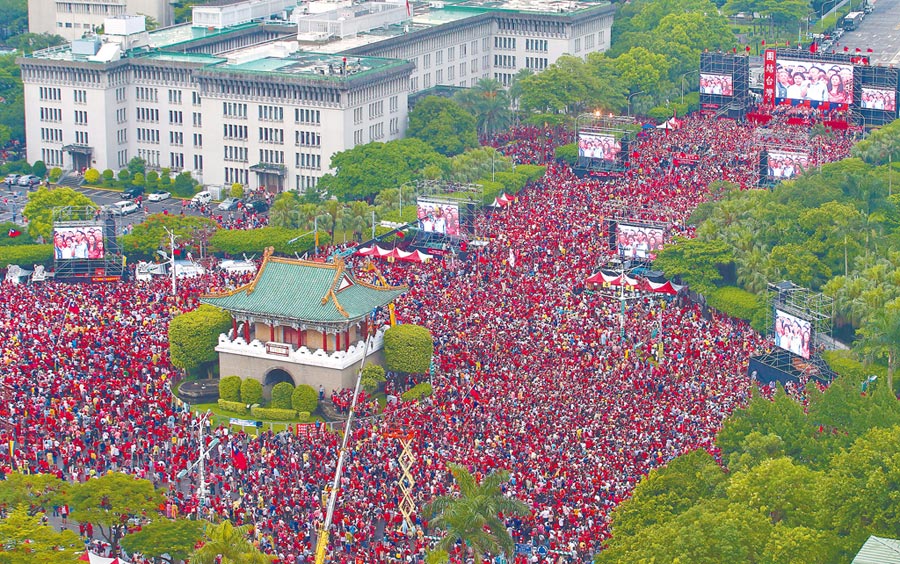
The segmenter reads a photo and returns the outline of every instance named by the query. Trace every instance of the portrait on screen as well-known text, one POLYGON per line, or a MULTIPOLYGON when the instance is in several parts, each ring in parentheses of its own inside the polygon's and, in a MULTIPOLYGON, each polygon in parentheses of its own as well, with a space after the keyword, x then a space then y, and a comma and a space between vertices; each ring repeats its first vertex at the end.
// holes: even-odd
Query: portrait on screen
POLYGON ((896 113, 896 91, 887 89, 882 89, 866 87, 862 87, 860 104, 862 108, 887 111, 892 113, 896 113))
POLYGON ((804 153, 777 151, 768 151, 768 177, 776 179, 790 179, 806 171, 808 167, 809 155, 804 153))
POLYGON ((54 229, 53 236, 54 253, 56 260, 91 259, 104 259, 104 245, 102 228, 98 226, 88 226, 86 227, 59 227, 54 229))
POLYGON ((733 96, 734 92, 733 87, 733 80, 732 76, 728 75, 700 73, 700 94, 709 94, 727 96, 733 96))
POLYGON ((812 329, 810 322, 776 309, 775 312, 775 325, 774 329, 776 346, 789 351, 806 359, 810 358, 810 344, 812 329))
POLYGON ((457 205, 435 202, 424 201, 420 200, 417 204, 417 208, 418 228, 426 232, 432 232, 455 236, 460 234, 459 207, 457 205))
POLYGON ((615 160, 621 150, 621 143, 615 139, 613 135, 607 135, 588 133, 579 133, 578 140, 579 157, 608 160, 615 160))
POLYGON ((778 58, 776 65, 776 99, 816 102, 826 102, 838 104, 850 104, 853 100, 853 66, 822 61, 800 61, 778 58))
POLYGON ((665 232, 662 228, 634 225, 618 224, 616 230, 616 243, 620 256, 631 259, 655 259, 657 252, 663 248, 665 240, 665 232))

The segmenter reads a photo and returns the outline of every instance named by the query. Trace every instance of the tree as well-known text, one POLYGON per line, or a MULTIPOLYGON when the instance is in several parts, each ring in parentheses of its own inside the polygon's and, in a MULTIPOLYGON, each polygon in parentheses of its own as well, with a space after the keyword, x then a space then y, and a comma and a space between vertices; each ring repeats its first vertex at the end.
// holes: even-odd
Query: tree
POLYGON ((5 505, 10 507, 25 506, 30 516, 34 515, 41 511, 45 511, 53 500, 57 497, 65 483, 52 474, 24 474, 17 472, 12 472, 7 475, 5 480, 0 481, 0 505, 5 505))
POLYGON ((457 102, 451 99, 434 96, 428 96, 418 102, 409 114, 409 126, 406 133, 408 137, 417 138, 427 143, 439 153, 446 156, 452 156, 478 146, 478 137, 476 131, 476 119, 457 102))
POLYGON ((126 254, 134 254, 151 259, 156 258, 156 250, 163 249, 169 254, 169 236, 165 229, 173 230, 177 242, 183 243, 193 238, 199 231, 207 229, 215 230, 218 226, 212 219, 195 216, 168 215, 160 213, 151 215, 142 223, 135 225, 131 233, 120 237, 119 241, 126 254))
POLYGON ((70 188, 56 188, 52 190, 42 187, 37 190, 28 194, 28 201, 23 210, 23 215, 29 219, 28 228, 29 234, 35 238, 42 236, 45 240, 49 240, 51 236, 53 220, 53 207, 76 206, 96 208, 96 204, 88 197, 70 188))
POLYGON ((100 182, 101 176, 100 172, 93 168, 90 168, 85 171, 84 175, 84 179, 87 184, 96 184, 100 182))
POLYGON ((230 189, 229 194, 231 197, 239 199, 244 197, 244 186, 240 183, 233 183, 230 189))
POLYGON ((884 308, 876 312, 868 322, 857 330, 858 341, 855 348, 867 358, 887 359, 887 388, 893 393, 894 388, 893 381, 893 376, 900 353, 900 299, 895 299, 884 308))
POLYGON ((499 81, 489 78, 480 78, 474 87, 460 91, 454 98, 461 106, 475 116, 477 129, 482 135, 489 135, 507 128, 512 123, 512 113, 510 109, 510 96, 499 81))
POLYGON ((48 176, 48 180, 52 183, 57 183, 61 177, 63 173, 62 169, 58 167, 54 167, 54 168, 50 170, 48 176))
POLYGON ((162 494, 156 490, 150 481, 137 479, 128 475, 116 472, 111 472, 103 476, 69 486, 66 496, 71 506, 71 517, 76 521, 93 523, 98 529, 102 537, 111 545, 113 553, 117 553, 119 542, 124 532, 120 525, 133 515, 154 514, 164 498, 162 494))
POLYGON ((318 408, 318 394, 310 385, 300 384, 293 390, 291 398, 291 407, 295 410, 299 412, 313 413, 318 408))
POLYGON ((177 175, 172 186, 172 193, 177 196, 182 197, 188 197, 193 195, 196 191, 198 183, 192 176, 190 172, 186 171, 177 175))
POLYGON ((121 169, 118 173, 117 177, 119 181, 127 184, 131 179, 132 175, 130 171, 126 168, 127 169, 121 169))
POLYGON ((401 372, 422 374, 429 371, 434 349, 433 339, 429 330, 422 326, 410 324, 404 324, 391 327, 384 333, 385 366, 388 370, 401 372))
POLYGON ((703 294, 710 293, 714 290, 717 283, 722 280, 721 267, 734 261, 730 247, 724 242, 719 240, 708 242, 697 239, 684 239, 676 238, 675 243, 668 245, 658 254, 654 265, 665 272, 668 277, 679 277, 685 282, 690 285, 692 290, 703 294))
POLYGON ((260 404, 262 397, 262 384, 257 380, 251 377, 242 380, 240 391, 241 402, 249 405, 260 404))
POLYGON ((43 33, 24 33, 8 38, 6 41, 7 45, 20 50, 25 54, 30 54, 36 51, 46 49, 50 47, 61 45, 66 43, 65 39, 59 35, 43 33))
POLYGON ((728 497, 734 502, 746 505, 762 513, 774 524, 783 523, 788 526, 817 526, 817 515, 822 474, 795 463, 790 458, 781 457, 772 459, 766 459, 751 468, 734 474, 726 488, 728 497))
POLYGON ((361 384, 367 392, 371 394, 377 390, 379 384, 386 381, 384 368, 382 366, 374 364, 368 364, 363 368, 361 384))
POLYGON ((241 381, 240 377, 232 375, 221 378, 219 382, 219 398, 227 401, 240 402, 241 381))
POLYGON ((230 521, 226 520, 216 526, 206 522, 203 537, 203 545, 190 555, 190 562, 194 564, 266 564, 272 562, 274 558, 260 552, 246 537, 251 530, 252 525, 246 525, 234 527, 230 521))
POLYGON ((196 310, 180 314, 171 320, 168 331, 171 361, 174 366, 186 370, 194 369, 206 363, 211 363, 217 359, 216 347, 219 335, 228 331, 232 325, 231 315, 225 311, 210 305, 200 305, 196 310))
POLYGON ((293 383, 285 382, 279 382, 273 386, 271 394, 271 407, 278 409, 292 409, 292 396, 294 389, 293 383))
POLYGON ((172 564, 185 560, 193 551, 197 543, 203 536, 203 522, 184 519, 171 520, 160 517, 143 526, 140 531, 125 536, 121 541, 121 546, 129 553, 137 552, 172 564))
POLYGON ((459 488, 459 496, 439 496, 423 507, 423 514, 430 519, 430 525, 445 532, 436 546, 437 550, 449 551, 457 542, 463 542, 473 550, 476 563, 481 563, 485 554, 498 555, 503 554, 511 556, 515 549, 515 544, 499 515, 506 517, 530 515, 530 508, 520 501, 505 495, 501 486, 509 480, 509 473, 505 470, 495 471, 488 475, 479 483, 465 467, 450 462, 448 466, 459 488))
POLYGON ((30 515, 24 507, 20 506, 12 509, 5 519, 0 520, 0 537, 3 549, 0 553, 0 564, 65 563, 76 563, 80 554, 84 549, 84 544, 77 534, 67 529, 57 532, 50 526, 42 525, 40 515, 30 515))
POLYGON ((343 201, 352 200, 365 200, 370 201, 380 192, 388 188, 396 188, 403 184, 421 178, 421 171, 429 165, 443 166, 446 160, 427 143, 417 138, 407 138, 401 140, 384 143, 376 142, 360 145, 348 150, 336 153, 332 158, 331 165, 335 170, 334 174, 326 174, 320 180, 318 188, 343 201))
POLYGON ((46 165, 43 160, 38 160, 33 163, 32 168, 32 173, 39 177, 43 179, 46 175, 48 170, 46 165))
POLYGON ((133 177, 134 176, 139 173, 145 176, 146 172, 146 162, 143 158, 137 157, 133 157, 127 164, 127 168, 133 177))

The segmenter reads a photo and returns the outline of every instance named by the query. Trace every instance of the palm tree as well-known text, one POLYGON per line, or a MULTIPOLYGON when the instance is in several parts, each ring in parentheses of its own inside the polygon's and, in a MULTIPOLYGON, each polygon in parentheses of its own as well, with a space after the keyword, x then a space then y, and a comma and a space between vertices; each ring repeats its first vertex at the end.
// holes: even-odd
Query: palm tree
POLYGON ((444 530, 444 534, 435 549, 449 551, 458 542, 462 542, 472 548, 476 563, 481 564, 484 554, 511 554, 516 546, 499 515, 510 516, 515 515, 522 516, 530 514, 530 508, 521 501, 505 496, 500 486, 509 480, 509 472, 505 470, 496 471, 487 476, 479 483, 465 467, 452 463, 448 466, 460 490, 460 496, 439 496, 423 507, 423 514, 430 519, 430 525, 444 530))
POLYGON ((275 227, 293 228, 297 228, 297 211, 299 203, 294 192, 284 192, 277 196, 269 212, 269 220, 271 225, 275 227))
POLYGON ((896 306, 900 304, 900 298, 880 309, 857 330, 858 340, 854 347, 867 358, 886 358, 888 365, 887 377, 889 390, 893 393, 893 374, 900 351, 900 315, 896 306))
POLYGON ((486 135, 507 128, 512 120, 512 114, 510 110, 510 100, 507 92, 497 79, 481 78, 475 86, 460 93, 457 98, 458 102, 466 109, 476 116, 479 133, 486 135))
POLYGON ((194 564, 214 564, 218 562, 222 564, 270 564, 274 558, 263 553, 245 538, 252 526, 246 525, 235 527, 227 520, 217 525, 207 522, 204 533, 203 545, 193 552, 189 560, 194 564))

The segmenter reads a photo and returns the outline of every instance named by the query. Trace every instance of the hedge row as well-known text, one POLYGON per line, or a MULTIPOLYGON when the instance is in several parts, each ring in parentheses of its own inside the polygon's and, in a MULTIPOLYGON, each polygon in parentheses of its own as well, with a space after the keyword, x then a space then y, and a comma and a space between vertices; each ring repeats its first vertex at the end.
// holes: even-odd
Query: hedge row
POLYGON ((297 418, 298 411, 291 409, 268 408, 258 407, 253 407, 251 410, 252 415, 261 419, 281 421, 293 420, 297 418))
POLYGON ((18 265, 30 271, 35 264, 42 264, 46 266, 51 264, 53 259, 53 245, 38 245, 28 245, 6 246, 0 247, 0 268, 5 268, 13 264, 18 265))
POLYGON ((764 300, 759 296, 736 287, 726 286, 717 289, 710 294, 706 295, 707 303, 714 308, 733 317, 749 321, 754 329, 763 333, 767 332, 766 321, 766 312, 767 306, 764 300))
POLYGON ((286 382, 280 382, 273 387, 271 395, 271 408, 290 410, 292 406, 291 404, 291 400, 294 388, 293 384, 286 382))
MULTIPOLYGON (((211 236, 209 242, 211 247, 232 255, 239 255, 243 253, 262 253, 267 247, 274 247, 275 252, 292 256, 295 252, 302 253, 312 249, 315 243, 315 234, 304 235, 305 231, 276 227, 266 227, 261 229, 243 230, 231 230, 221 229, 211 236)), ((319 231, 319 246, 326 245, 330 242, 330 236, 325 232, 319 231)))
POLYGON ((230 401, 222 399, 218 399, 218 406, 223 410, 240 414, 246 414, 247 412, 246 404, 240 402, 230 401))
POLYGON ((311 413, 315 411, 318 405, 318 394, 310 385, 299 385, 293 390, 291 398, 291 405, 293 409, 299 412, 304 412, 311 413))
POLYGON ((432 385, 428 382, 424 382, 415 386, 400 396, 403 401, 412 401, 431 396, 433 392, 432 385))

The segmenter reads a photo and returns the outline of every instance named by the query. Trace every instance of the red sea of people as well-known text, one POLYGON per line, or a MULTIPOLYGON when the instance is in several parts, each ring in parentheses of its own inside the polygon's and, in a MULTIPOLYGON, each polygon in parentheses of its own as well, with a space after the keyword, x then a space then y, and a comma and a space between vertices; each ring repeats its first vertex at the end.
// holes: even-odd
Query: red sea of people
MULTIPOLYGON (((480 225, 491 241, 477 259, 433 261, 428 265, 384 264, 386 277, 412 287, 397 305, 399 320, 428 326, 436 341, 435 394, 420 403, 390 403, 383 418, 364 422, 354 430, 334 521, 330 562, 423 562, 432 532, 423 516, 407 531, 398 511, 399 443, 382 432, 400 425, 415 431, 417 506, 454 489, 445 462, 463 463, 479 476, 501 467, 512 472, 507 491, 533 508, 532 515, 505 521, 517 543, 546 549, 546 555, 516 555, 515 562, 587 562, 609 535, 610 512, 649 470, 693 449, 706 448, 715 453, 714 438, 724 417, 749 398, 748 357, 768 344, 744 323, 703 309, 682 295, 666 301, 651 297, 629 302, 621 318, 619 302, 583 291, 583 281, 612 255, 601 222, 611 200, 624 200, 657 219, 673 222, 676 232, 691 233, 686 218, 707 196, 710 181, 728 180, 750 189, 759 168, 752 160, 753 126, 733 121, 687 118, 676 132, 652 131, 632 146, 630 172, 610 182, 577 178, 567 166, 552 162, 553 148, 572 136, 560 130, 517 128, 495 143, 519 162, 549 163, 545 178, 520 193, 516 203, 485 218, 480 225)), ((337 459, 338 437, 331 433, 263 432, 259 438, 221 428, 209 430, 223 439, 207 469, 211 492, 207 506, 198 505, 196 473, 178 480, 198 449, 191 415, 176 407, 169 389, 177 374, 168 361, 166 327, 173 315, 196 306, 198 294, 233 282, 213 274, 181 282, 177 298, 169 295, 167 280, 77 286, 53 282, 14 286, 5 282, 0 298, 0 418, 12 425, 0 425, 0 470, 53 473, 69 481, 83 481, 113 469, 149 479, 169 491, 165 514, 223 518, 254 524, 258 546, 287 563, 310 563, 316 531, 323 520, 323 492, 331 480, 337 459), (233 466, 232 446, 245 453, 246 471, 233 466)), ((839 134, 819 151, 825 161, 848 155, 851 139, 839 134)), ((468 562, 459 549, 453 561, 468 562)))

